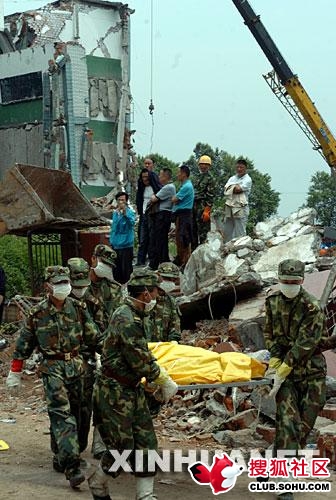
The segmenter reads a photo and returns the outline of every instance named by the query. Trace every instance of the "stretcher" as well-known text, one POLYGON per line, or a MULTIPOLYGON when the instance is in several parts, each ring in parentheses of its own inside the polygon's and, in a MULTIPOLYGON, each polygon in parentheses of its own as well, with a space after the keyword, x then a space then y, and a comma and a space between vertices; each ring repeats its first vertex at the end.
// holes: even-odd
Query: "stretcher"
POLYGON ((213 389, 235 387, 241 387, 245 386, 254 387, 264 385, 272 385, 272 380, 268 378, 262 378, 260 379, 253 379, 246 381, 241 381, 225 383, 198 384, 178 385, 178 390, 185 391, 201 389, 213 389))

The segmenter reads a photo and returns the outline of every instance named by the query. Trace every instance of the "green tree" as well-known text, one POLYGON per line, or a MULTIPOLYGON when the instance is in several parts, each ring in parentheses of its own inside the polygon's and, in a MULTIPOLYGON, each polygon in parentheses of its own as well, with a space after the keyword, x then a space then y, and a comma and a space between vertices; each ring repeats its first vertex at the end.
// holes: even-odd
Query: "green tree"
POLYGON ((330 176, 327 172, 319 171, 312 176, 307 197, 307 206, 316 209, 317 213, 317 219, 320 224, 324 226, 336 226, 336 182, 334 178, 330 176))
POLYGON ((23 237, 18 237, 10 235, 0 237, 0 264, 3 268, 6 274, 6 297, 10 298, 17 294, 31 295, 30 284, 30 277, 28 259, 28 254, 27 239, 23 237))
POLYGON ((139 169, 139 173, 142 167, 143 169, 143 163, 145 158, 150 158, 153 160, 156 173, 159 173, 160 169, 165 168, 169 168, 171 169, 173 173, 173 177, 176 178, 176 176, 179 164, 174 162, 163 156, 157 153, 152 154, 148 155, 145 157, 139 156, 138 159, 139 169))
MULTIPOLYGON (((267 174, 262 173, 254 167, 253 161, 248 158, 244 158, 248 164, 248 172, 252 179, 253 184, 249 200, 250 213, 247 230, 250 234, 256 223, 264 220, 277 212, 280 199, 279 193, 271 188, 271 177, 267 174)), ((243 158, 242 156, 236 157, 218 148, 214 149, 208 144, 198 142, 195 147, 192 155, 185 163, 189 165, 193 174, 198 173, 198 160, 201 155, 209 155, 212 159, 212 165, 211 170, 216 180, 216 196, 214 204, 214 210, 221 211, 225 205, 224 188, 225 184, 229 178, 235 173, 235 165, 238 158, 243 158)))

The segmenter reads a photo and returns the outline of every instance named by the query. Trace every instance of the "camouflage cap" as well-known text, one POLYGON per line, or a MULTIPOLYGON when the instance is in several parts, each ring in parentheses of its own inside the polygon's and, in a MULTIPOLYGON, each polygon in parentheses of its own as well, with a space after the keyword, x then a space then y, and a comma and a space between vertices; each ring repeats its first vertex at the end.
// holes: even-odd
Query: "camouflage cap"
POLYGON ((61 265, 58 265, 54 266, 49 266, 45 268, 45 281, 48 281, 55 284, 60 282, 62 281, 66 281, 70 282, 70 272, 68 267, 60 266, 61 265))
POLYGON ((153 271, 146 268, 137 268, 132 272, 130 279, 127 284, 128 286, 141 287, 139 286, 158 287, 159 285, 159 278, 156 272, 153 271))
POLYGON ((287 259, 280 262, 278 268, 278 278, 281 280, 301 280, 304 278, 305 264, 299 260, 291 259, 287 259))
POLYGON ((115 251, 110 247, 106 245, 102 244, 98 244, 95 248, 93 254, 101 259, 101 261, 108 265, 115 266, 115 261, 117 257, 117 255, 115 251))
POLYGON ((90 285, 90 281, 89 276, 90 267, 88 263, 82 258, 76 257, 68 259, 67 264, 69 268, 70 272, 70 278, 72 285, 80 287, 90 285))
POLYGON ((162 262, 158 267, 157 272, 161 275, 159 276, 170 278, 179 278, 180 276, 179 271, 179 267, 172 262, 162 262))

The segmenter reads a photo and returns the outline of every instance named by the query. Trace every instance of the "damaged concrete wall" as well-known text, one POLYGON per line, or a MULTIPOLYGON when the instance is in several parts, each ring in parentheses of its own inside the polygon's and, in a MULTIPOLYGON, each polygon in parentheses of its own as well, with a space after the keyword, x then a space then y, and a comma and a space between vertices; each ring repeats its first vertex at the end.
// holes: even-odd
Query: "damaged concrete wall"
POLYGON ((34 125, 26 125, 25 127, 19 128, 4 129, 0 130, 0 148, 1 152, 0 159, 0 163, 1 173, 14 165, 14 163, 27 163, 31 165, 39 166, 43 165, 43 129, 42 125, 32 126, 34 125))
MULTIPOLYGON (((23 93, 20 101, 20 93, 16 92, 16 101, 4 103, 3 97, 0 106, 0 177, 2 177, 5 171, 10 168, 16 163, 29 163, 36 165, 43 166, 43 129, 42 122, 43 116, 42 97, 26 100, 23 93)), ((24 77, 29 74, 41 72, 42 81, 42 68, 47 67, 48 61, 53 56, 53 45, 49 44, 43 47, 35 47, 20 51, 10 52, 0 56, 0 79, 1 85, 18 85, 15 77, 24 77)))
MULTIPOLYGON (((87 196, 105 194, 112 188, 127 184, 128 175, 127 171, 131 153, 131 145, 125 146, 124 136, 129 132, 126 123, 130 110, 129 71, 129 34, 128 17, 133 11, 121 3, 80 0, 76 2, 65 0, 51 3, 39 9, 7 16, 5 20, 6 32, 15 51, 9 54, 22 54, 21 59, 26 58, 26 51, 43 51, 48 44, 53 48, 42 62, 35 57, 31 66, 42 72, 48 71, 48 60, 53 59, 57 62, 57 56, 67 52, 68 62, 77 67, 72 73, 72 86, 64 90, 65 78, 60 66, 51 79, 60 81, 51 83, 51 89, 59 88, 59 110, 63 106, 65 115, 60 112, 51 118, 56 129, 50 132, 50 122, 47 126, 44 147, 47 151, 43 162, 55 168, 67 168, 68 161, 75 182, 80 185, 87 196), (71 132, 76 142, 75 148, 72 144, 63 145, 65 135, 69 141, 70 127, 75 128, 71 132), (78 60, 75 47, 83 49, 84 53, 78 60), (79 59, 86 68, 86 74, 79 70, 79 59), (54 49, 54 43, 60 45, 65 44, 65 50, 54 49), (63 133, 59 127, 66 127, 67 135, 63 133), (85 101, 86 110, 80 109, 85 101), (81 104, 75 101, 81 96, 81 104), (72 98, 66 98, 70 92, 72 98)), ((13 73, 16 74, 22 70, 12 66, 13 73)), ((47 107, 44 111, 47 116, 51 108, 47 107)), ((21 114, 26 116, 26 108, 21 114)), ((42 111, 39 107, 39 119, 42 111)))

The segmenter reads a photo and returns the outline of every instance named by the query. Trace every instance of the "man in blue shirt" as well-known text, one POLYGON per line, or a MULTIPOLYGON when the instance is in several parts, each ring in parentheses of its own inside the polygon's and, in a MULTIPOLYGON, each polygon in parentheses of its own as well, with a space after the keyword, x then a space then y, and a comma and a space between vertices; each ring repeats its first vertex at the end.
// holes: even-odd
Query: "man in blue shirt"
POLYGON ((184 268, 191 254, 192 228, 192 211, 194 200, 194 189, 192 183, 189 178, 190 176, 190 168, 186 165, 180 165, 177 177, 182 184, 179 191, 177 193, 172 199, 174 205, 173 210, 175 217, 175 230, 176 238, 177 256, 174 262, 178 265, 184 268))
POLYGON ((117 253, 116 266, 113 273, 116 281, 122 284, 126 283, 129 279, 133 269, 132 267, 133 255, 134 236, 135 214, 133 210, 127 206, 128 198, 128 194, 124 192, 119 192, 116 196, 118 207, 113 213, 110 237, 110 243, 112 247, 117 253))

